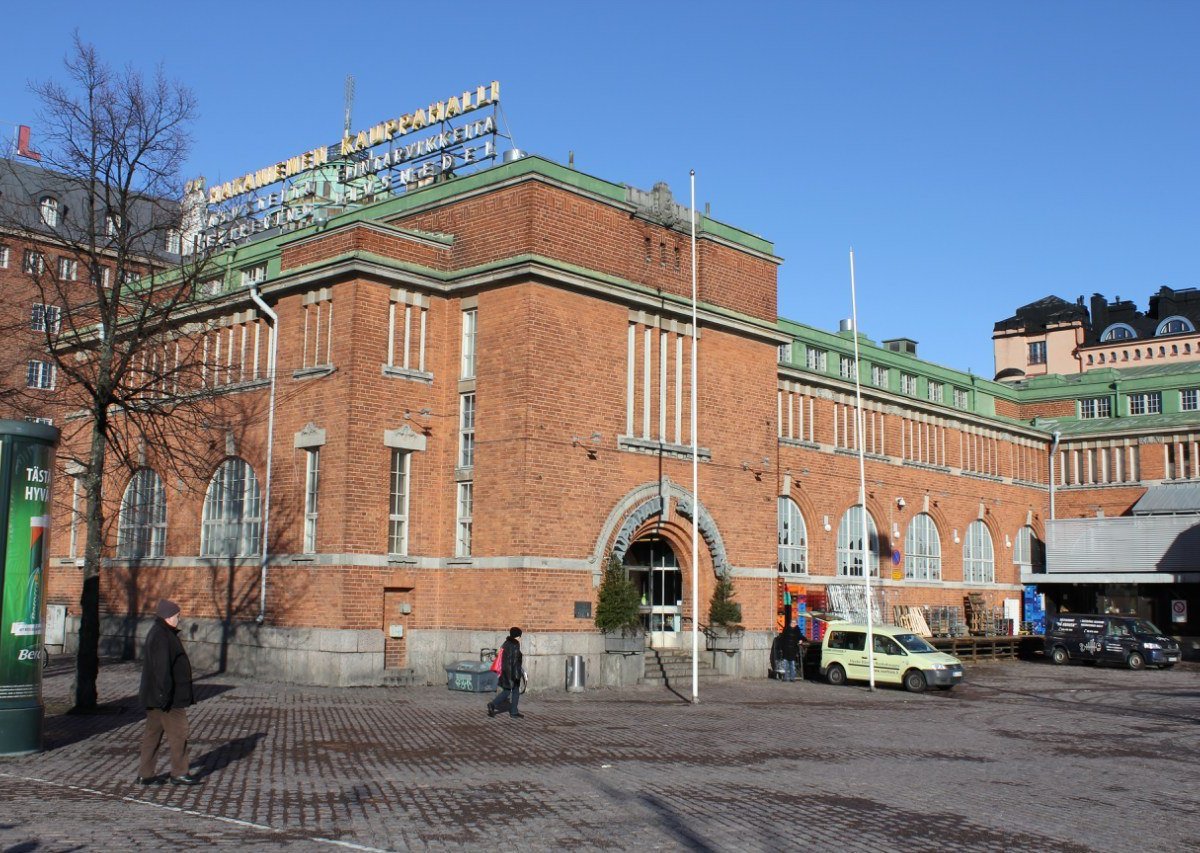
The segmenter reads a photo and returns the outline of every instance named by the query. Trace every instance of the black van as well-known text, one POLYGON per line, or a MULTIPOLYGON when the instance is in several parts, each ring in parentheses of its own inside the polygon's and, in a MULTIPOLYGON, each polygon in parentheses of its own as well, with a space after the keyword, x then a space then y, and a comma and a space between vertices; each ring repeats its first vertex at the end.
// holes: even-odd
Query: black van
POLYGON ((1125 665, 1132 669, 1140 669, 1147 665, 1169 668, 1181 659, 1180 647, 1174 640, 1166 636, 1150 621, 1134 617, 1107 615, 1072 615, 1061 615, 1053 620, 1045 636, 1045 653, 1055 664, 1066 664, 1068 660, 1105 661, 1125 665))

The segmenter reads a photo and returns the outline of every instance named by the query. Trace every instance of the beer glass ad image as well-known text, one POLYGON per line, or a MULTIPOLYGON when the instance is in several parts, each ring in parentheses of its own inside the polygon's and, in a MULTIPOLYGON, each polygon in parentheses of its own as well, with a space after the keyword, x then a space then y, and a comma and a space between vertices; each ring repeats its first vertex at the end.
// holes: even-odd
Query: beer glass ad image
POLYGON ((40 751, 44 712, 42 700, 42 649, 44 634, 45 567, 50 524, 51 474, 58 431, 52 427, 25 422, 0 421, 0 517, 3 521, 1 553, 4 561, 0 581, 0 755, 40 751))

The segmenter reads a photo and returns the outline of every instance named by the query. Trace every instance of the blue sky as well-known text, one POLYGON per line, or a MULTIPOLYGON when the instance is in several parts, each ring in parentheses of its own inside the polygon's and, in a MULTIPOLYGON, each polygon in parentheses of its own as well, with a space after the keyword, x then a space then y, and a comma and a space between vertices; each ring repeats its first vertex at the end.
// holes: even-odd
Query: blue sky
POLYGON ((847 252, 855 247, 861 329, 872 338, 913 337, 924 359, 992 376, 991 325, 1046 294, 1135 298, 1141 307, 1159 286, 1196 287, 1200 228, 1199 3, 1181 2, 689 2, 354 3, 260 2, 177 4, 67 0, 52 7, 13 3, 3 12, 8 36, 0 56, 0 134, 37 119, 27 80, 57 77, 74 27, 111 62, 151 69, 158 62, 199 97, 191 173, 226 180, 340 136, 345 76, 356 75, 355 127, 365 127, 491 79, 501 80, 504 113, 519 147, 564 162, 573 150, 577 169, 647 189, 664 179, 686 204, 689 168, 696 168, 698 205, 710 201, 714 217, 773 241, 784 261, 780 274, 780 315, 830 330, 850 314, 847 252))

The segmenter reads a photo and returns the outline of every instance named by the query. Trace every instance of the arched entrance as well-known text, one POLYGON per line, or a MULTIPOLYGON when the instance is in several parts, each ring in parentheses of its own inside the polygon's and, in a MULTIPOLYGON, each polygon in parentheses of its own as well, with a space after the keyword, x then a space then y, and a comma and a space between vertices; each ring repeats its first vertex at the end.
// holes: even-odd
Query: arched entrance
POLYGON ((623 561, 629 577, 641 594, 641 617, 651 645, 657 649, 677 646, 682 630, 683 598, 682 577, 678 559, 668 540, 649 535, 632 543, 626 552, 623 561))

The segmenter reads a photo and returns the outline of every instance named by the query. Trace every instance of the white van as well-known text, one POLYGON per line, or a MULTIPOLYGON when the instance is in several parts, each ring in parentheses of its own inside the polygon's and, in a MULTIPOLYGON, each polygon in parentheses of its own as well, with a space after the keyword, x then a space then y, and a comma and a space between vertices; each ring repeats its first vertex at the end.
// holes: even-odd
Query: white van
MULTIPOLYGON (((948 691, 963 680, 963 665, 956 657, 939 651, 918 635, 907 629, 886 625, 872 626, 875 678, 877 682, 901 684, 910 692, 923 692, 929 684, 948 691)), ((869 681, 869 664, 866 649, 866 624, 835 622, 827 626, 821 649, 820 672, 830 684, 843 685, 849 680, 869 681)))

